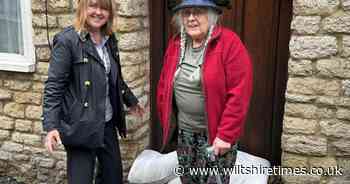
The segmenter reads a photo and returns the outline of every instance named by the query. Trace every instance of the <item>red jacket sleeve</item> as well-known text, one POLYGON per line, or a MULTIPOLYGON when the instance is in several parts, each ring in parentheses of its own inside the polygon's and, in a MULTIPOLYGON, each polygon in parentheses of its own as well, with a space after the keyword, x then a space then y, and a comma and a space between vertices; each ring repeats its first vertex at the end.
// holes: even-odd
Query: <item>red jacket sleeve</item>
POLYGON ((248 53, 246 49, 239 39, 237 37, 237 41, 233 42, 228 50, 223 62, 224 63, 226 90, 226 101, 219 125, 216 137, 217 137, 224 141, 232 144, 236 142, 240 135, 242 134, 244 126, 252 92, 252 81, 253 77, 252 70, 252 65, 248 53))

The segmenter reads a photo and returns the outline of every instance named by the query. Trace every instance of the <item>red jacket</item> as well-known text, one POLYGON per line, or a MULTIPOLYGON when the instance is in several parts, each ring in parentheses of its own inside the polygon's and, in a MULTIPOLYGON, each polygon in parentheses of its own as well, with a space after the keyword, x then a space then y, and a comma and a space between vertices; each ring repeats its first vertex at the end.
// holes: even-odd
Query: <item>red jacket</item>
MULTIPOLYGON (((228 29, 217 26, 214 30, 205 52, 204 60, 202 67, 202 83, 205 100, 206 117, 208 124, 208 134, 209 142, 211 145, 216 137, 226 142, 233 143, 237 140, 242 133, 252 91, 252 68, 250 58, 244 46, 237 35, 228 29)), ((158 114, 163 130, 163 145, 168 141, 170 125, 170 116, 172 112, 173 92, 173 80, 179 58, 180 44, 180 36, 178 35, 170 40, 164 58, 163 66, 157 88, 157 108, 158 114)))

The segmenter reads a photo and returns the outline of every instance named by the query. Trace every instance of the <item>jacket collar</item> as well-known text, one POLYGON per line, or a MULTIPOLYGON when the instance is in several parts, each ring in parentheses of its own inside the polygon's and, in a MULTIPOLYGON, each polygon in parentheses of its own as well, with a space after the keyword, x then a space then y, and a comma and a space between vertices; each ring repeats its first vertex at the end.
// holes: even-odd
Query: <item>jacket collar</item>
POLYGON ((77 31, 78 34, 81 41, 85 42, 87 39, 87 37, 89 33, 86 31, 77 31))
MULTIPOLYGON (((77 32, 79 36, 80 40, 84 42, 87 41, 89 34, 89 32, 87 31, 77 31, 77 32)), ((109 35, 105 35, 107 36, 104 36, 103 41, 103 45, 107 42, 110 36, 109 35)))

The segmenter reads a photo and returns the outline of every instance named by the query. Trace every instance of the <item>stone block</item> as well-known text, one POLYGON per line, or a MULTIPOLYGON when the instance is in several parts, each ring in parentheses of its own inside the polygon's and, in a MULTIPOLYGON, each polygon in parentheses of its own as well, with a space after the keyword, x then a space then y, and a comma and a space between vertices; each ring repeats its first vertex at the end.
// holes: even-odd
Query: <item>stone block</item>
POLYGON ((31 104, 40 105, 42 102, 42 95, 41 93, 25 92, 27 93, 19 92, 15 92, 14 95, 14 99, 16 103, 23 104, 31 104))
POLYGON ((117 31, 120 32, 124 32, 139 31, 139 30, 143 29, 143 22, 142 24, 143 19, 130 17, 119 17, 121 16, 117 17, 117 25, 116 23, 117 31))
POLYGON ((134 65, 144 63, 147 59, 148 55, 144 52, 139 51, 135 52, 120 52, 120 57, 121 65, 123 66, 134 65))
POLYGON ((315 59, 328 57, 337 54, 338 50, 337 40, 336 37, 332 36, 292 36, 290 43, 290 52, 292 57, 298 59, 315 59))
POLYGON ((337 104, 338 105, 346 107, 350 107, 350 98, 346 97, 340 97, 337 104))
POLYGON ((327 155, 327 139, 323 137, 314 136, 294 135, 286 135, 286 134, 282 136, 282 149, 285 151, 292 153, 308 155, 319 156, 323 156, 327 155))
POLYGON ((142 118, 137 117, 139 116, 127 115, 126 118, 126 124, 128 131, 132 131, 136 129, 137 129, 143 125, 143 123, 141 119, 142 118))
POLYGON ((345 80, 343 81, 342 82, 342 89, 344 93, 345 96, 350 96, 350 80, 345 80))
POLYGON ((66 162, 64 161, 58 161, 56 164, 56 169, 59 170, 65 170, 66 168, 66 162))
POLYGON ((322 76, 332 78, 336 77, 345 78, 350 78, 349 70, 350 68, 350 61, 349 61, 345 59, 337 58, 334 58, 330 59, 326 59, 317 61, 317 66, 316 64, 317 71, 321 77, 322 76))
POLYGON ((320 29, 321 16, 296 16, 293 20, 291 26, 292 30, 299 34, 313 34, 317 33, 320 29))
POLYGON ((316 67, 317 69, 318 74, 321 76, 332 78, 337 77, 346 78, 350 78, 349 70, 350 68, 350 61, 349 61, 345 59, 337 58, 333 58, 331 59, 325 59, 317 61, 316 67))
POLYGON ((31 81, 19 80, 13 80, 9 79, 11 80, 5 80, 4 82, 4 86, 7 87, 12 90, 24 91, 28 91, 31 87, 32 86, 32 82, 31 81))
MULTIPOLYGON (((33 171, 33 167, 32 164, 21 164, 20 166, 19 164, 19 169, 21 173, 29 173, 33 174, 32 171, 33 171)), ((39 184, 44 184, 42 183, 41 183, 39 184)))
POLYGON ((336 110, 333 108, 323 107, 319 107, 316 112, 316 116, 321 119, 328 119, 335 118, 336 116, 336 110))
POLYGON ((37 135, 23 133, 15 132, 12 136, 12 140, 17 143, 19 143, 32 146, 38 146, 38 147, 43 145, 41 138, 41 136, 37 135))
POLYGON ((337 13, 331 16, 325 18, 322 22, 322 30, 323 30, 329 33, 350 33, 350 13, 346 13, 342 12, 341 13, 337 13))
POLYGON ((45 75, 34 74, 33 76, 33 80, 36 81, 43 82, 43 83, 49 78, 47 77, 49 76, 45 75))
POLYGON ((308 158, 302 155, 291 154, 289 153, 284 152, 282 155, 282 166, 285 167, 294 167, 292 168, 299 167, 308 167, 308 158))
POLYGON ((0 113, 3 113, 3 109, 4 105, 3 104, 5 103, 0 100, 0 113))
POLYGON ((321 96, 320 96, 316 99, 316 103, 319 104, 327 105, 332 106, 339 104, 339 100, 340 101, 338 97, 321 96))
POLYGON ((27 106, 27 109, 26 107, 25 112, 26 118, 30 119, 39 120, 40 120, 40 118, 42 114, 42 106, 27 106))
POLYGON ((50 56, 51 52, 48 46, 44 46, 40 47, 36 47, 36 59, 39 61, 49 61, 50 56))
POLYGON ((338 156, 350 156, 350 141, 347 139, 339 139, 339 140, 332 142, 331 141, 332 148, 333 146, 336 150, 335 154, 338 156))
POLYGON ((144 107, 149 104, 149 96, 147 95, 143 95, 143 96, 139 98, 139 102, 142 107, 144 107))
POLYGON ((309 119, 317 118, 317 112, 318 108, 314 105, 308 104, 287 103, 285 106, 285 115, 293 117, 304 118, 311 118, 309 119))
POLYGON ((147 16, 148 14, 148 1, 140 0, 118 0, 119 7, 118 11, 118 15, 130 17, 133 16, 147 16))
POLYGON ((0 89, 0 99, 1 101, 6 100, 10 100, 12 97, 12 95, 10 91, 2 89, 0 89))
POLYGON ((5 104, 4 109, 4 114, 10 116, 10 117, 19 118, 24 118, 24 108, 25 106, 23 104, 13 103, 12 102, 10 103, 5 104))
MULTIPOLYGON (((33 14, 32 18, 32 22, 34 27, 46 28, 47 24, 46 23, 46 15, 43 13, 37 13, 33 14)), ((58 25, 57 20, 57 16, 55 15, 48 15, 48 24, 49 28, 57 27, 58 25)))
POLYGON ((348 177, 350 174, 350 166, 349 168, 350 164, 350 158, 339 158, 338 156, 337 161, 337 165, 341 168, 343 169, 343 173, 346 174, 347 174, 348 177))
POLYGON ((318 123, 317 122, 316 120, 308 119, 293 118, 289 117, 285 117, 283 127, 283 131, 287 133, 294 133, 309 134, 313 134, 316 132, 318 123))
MULTIPOLYGON (((66 12, 70 11, 70 7, 69 0, 48 0, 48 9, 49 13, 55 13, 66 12)), ((45 12, 45 0, 32 0, 32 11, 35 12, 45 12)))
POLYGON ((11 159, 11 154, 7 152, 3 151, 0 151, 0 160, 6 160, 7 161, 11 159))
POLYGON ((320 184, 321 178, 321 176, 311 175, 293 176, 294 175, 286 176, 288 175, 284 175, 282 176, 283 180, 283 183, 286 184, 320 184))
POLYGON ((148 17, 145 17, 143 21, 143 27, 147 29, 147 27, 148 29, 150 25, 149 18, 148 17))
POLYGON ((133 51, 149 47, 149 32, 147 31, 143 31, 141 32, 135 32, 120 34, 119 37, 119 47, 121 50, 122 51, 133 51))
MULTIPOLYGON (((40 45, 40 46, 44 45, 44 46, 48 45, 47 32, 47 30, 42 28, 35 28, 33 34, 33 41, 35 44, 36 45, 40 45)), ((62 29, 54 28, 56 29, 52 28, 52 30, 50 27, 49 32, 49 39, 52 44, 53 37, 59 32, 63 30, 62 29)))
POLYGON ((44 89, 44 87, 45 87, 43 82, 34 82, 32 88, 33 88, 33 92, 38 92, 43 93, 44 89))
POLYGON ((60 28, 64 28, 69 26, 73 24, 75 18, 75 14, 62 14, 64 15, 60 15, 57 19, 58 19, 58 23, 60 28))
POLYGON ((336 159, 332 157, 313 157, 309 159, 310 167, 319 168, 324 168, 322 169, 327 170, 329 168, 336 167, 337 165, 336 159))
POLYGON ((143 76, 141 77, 136 79, 132 81, 128 82, 128 85, 130 89, 134 89, 135 88, 144 86, 147 81, 147 76, 143 76))
POLYGON ((341 93, 341 87, 340 83, 336 80, 327 80, 315 78, 289 78, 287 86, 287 92, 289 93, 293 93, 307 95, 318 95, 335 96, 339 96, 341 93))
POLYGON ((42 126, 42 122, 40 121, 35 121, 33 124, 33 133, 38 134, 43 134, 44 132, 42 126))
POLYGON ((6 116, 0 116, 0 129, 11 130, 13 130, 14 126, 14 119, 11 118, 6 116))
POLYGON ((341 55, 344 57, 350 57, 350 36, 348 36, 344 35, 342 41, 342 51, 341 55))
POLYGON ((295 60, 291 59, 290 61, 289 59, 288 70, 288 74, 291 75, 307 76, 311 76, 314 72, 313 71, 312 61, 308 60, 295 60))
POLYGON ((294 14, 299 15, 327 15, 337 10, 338 7, 340 2, 338 1, 340 0, 294 0, 293 3, 293 10, 294 14))
POLYGON ((350 175, 345 175, 347 176, 339 176, 331 177, 331 180, 330 178, 328 184, 350 184, 350 175))
POLYGON ((348 10, 350 10, 350 0, 342 0, 342 5, 343 9, 347 11, 348 10))
POLYGON ((35 163, 39 166, 43 168, 45 168, 49 169, 53 168, 55 164, 55 160, 51 158, 47 158, 43 157, 45 158, 39 157, 33 157, 33 159, 34 163, 35 163))
POLYGON ((13 154, 13 159, 19 162, 25 161, 29 161, 30 157, 29 155, 21 154, 13 154))
POLYGON ((303 103, 310 103, 314 102, 317 98, 317 96, 308 95, 294 94, 290 93, 286 93, 285 98, 286 96, 286 101, 289 102, 296 103, 298 102, 303 103))
POLYGON ((150 131, 148 123, 140 122, 138 123, 142 125, 143 126, 139 126, 139 128, 135 129, 132 133, 131 130, 128 136, 126 139, 128 142, 128 140, 132 141, 136 141, 140 139, 143 139, 148 137, 150 131))
POLYGON ((122 74, 124 79, 129 82, 136 80, 138 78, 143 76, 145 74, 143 73, 142 73, 139 65, 133 65, 131 66, 126 66, 122 67, 122 74))
POLYGON ((8 152, 12 152, 21 153, 24 149, 24 145, 22 145, 17 143, 11 142, 6 141, 6 143, 5 141, 1 147, 1 150, 4 150, 8 152))
POLYGON ((49 63, 47 62, 38 62, 37 64, 37 68, 36 72, 39 74, 47 75, 48 73, 49 63))
POLYGON ((2 141, 8 139, 10 136, 10 131, 6 130, 1 130, 0 128, 0 141, 2 141))
POLYGON ((339 108, 338 108, 336 113, 336 117, 339 119, 348 120, 350 120, 350 111, 349 109, 339 108))
POLYGON ((136 87, 132 89, 133 92, 136 97, 138 98, 144 95, 144 90, 143 86, 138 86, 140 87, 136 87))
POLYGON ((15 122, 15 128, 17 131, 24 132, 28 132, 26 133, 32 132, 32 121, 24 120, 17 119, 15 122))

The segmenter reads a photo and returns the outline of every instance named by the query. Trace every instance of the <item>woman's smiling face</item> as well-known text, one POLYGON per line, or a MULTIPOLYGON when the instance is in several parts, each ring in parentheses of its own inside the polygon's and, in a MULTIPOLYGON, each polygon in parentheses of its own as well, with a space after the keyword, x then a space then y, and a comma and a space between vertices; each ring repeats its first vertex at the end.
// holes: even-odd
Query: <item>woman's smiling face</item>
POLYGON ((88 5, 86 13, 87 13, 87 18, 86 22, 90 31, 100 31, 102 27, 106 24, 109 19, 110 13, 108 9, 104 7, 101 7, 97 0, 90 0, 89 4, 88 5))
POLYGON ((194 40, 199 40, 204 39, 207 34, 209 30, 208 10, 205 8, 186 8, 182 10, 181 10, 180 14, 185 28, 186 33, 194 40))

